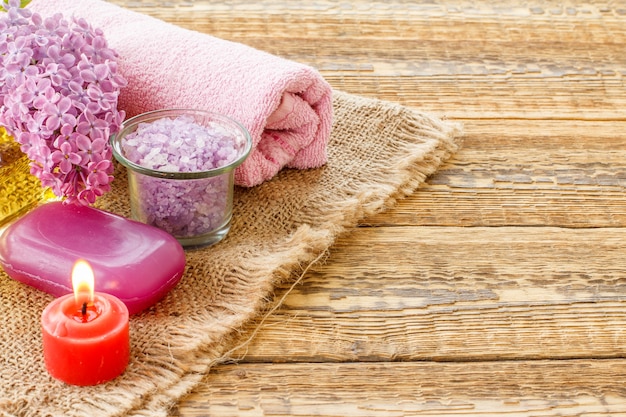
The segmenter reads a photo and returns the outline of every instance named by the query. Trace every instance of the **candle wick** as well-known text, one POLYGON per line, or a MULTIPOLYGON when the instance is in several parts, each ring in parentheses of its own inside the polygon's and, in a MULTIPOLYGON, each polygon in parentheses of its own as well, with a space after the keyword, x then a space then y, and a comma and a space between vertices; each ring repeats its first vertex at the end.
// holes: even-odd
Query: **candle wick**
POLYGON ((81 311, 81 312, 84 317, 87 313, 87 302, 84 302, 82 306, 81 311))

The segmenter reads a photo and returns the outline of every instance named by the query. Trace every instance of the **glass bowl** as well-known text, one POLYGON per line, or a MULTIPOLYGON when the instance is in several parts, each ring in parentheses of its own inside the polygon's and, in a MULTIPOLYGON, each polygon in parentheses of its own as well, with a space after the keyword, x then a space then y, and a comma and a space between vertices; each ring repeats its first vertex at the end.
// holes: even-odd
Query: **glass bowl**
POLYGON ((185 247, 207 246, 221 241, 227 234, 230 228, 232 213, 235 168, 245 161, 251 150, 252 140, 246 128, 236 121, 224 115, 196 109, 162 109, 141 114, 125 121, 119 132, 110 138, 114 157, 127 168, 129 188, 131 215, 134 219, 160 228, 171 234, 185 247))

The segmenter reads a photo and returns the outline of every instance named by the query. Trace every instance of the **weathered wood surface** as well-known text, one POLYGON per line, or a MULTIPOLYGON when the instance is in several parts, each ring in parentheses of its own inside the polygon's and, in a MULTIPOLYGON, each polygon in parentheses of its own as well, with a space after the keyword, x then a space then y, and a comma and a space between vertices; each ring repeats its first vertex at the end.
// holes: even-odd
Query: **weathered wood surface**
POLYGON ((261 324, 253 340, 235 354, 243 359, 236 364, 219 366, 171 414, 175 416, 237 415, 304 415, 399 416, 403 415, 626 416, 626 154, 626 1, 473 1, 317 1, 313 2, 261 1, 113 1, 188 28, 246 44, 317 67, 336 89, 399 102, 465 123, 464 148, 413 196, 399 203, 392 211, 371 217, 338 241, 323 264, 315 266, 263 323, 251 323, 243 341, 261 324))
POLYGON ((429 362, 393 363, 307 364, 292 365, 278 364, 251 364, 244 366, 220 367, 194 397, 178 410, 182 415, 199 416, 298 416, 313 415, 336 416, 517 416, 626 416, 626 389, 616 381, 623 381, 623 361, 575 361, 560 361, 441 363, 429 362))

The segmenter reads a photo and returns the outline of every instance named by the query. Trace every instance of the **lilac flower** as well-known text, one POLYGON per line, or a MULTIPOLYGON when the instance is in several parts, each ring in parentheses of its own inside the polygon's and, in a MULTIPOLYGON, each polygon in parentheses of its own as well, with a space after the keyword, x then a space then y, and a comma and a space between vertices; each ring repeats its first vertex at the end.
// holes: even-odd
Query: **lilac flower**
POLYGON ((79 149, 78 154, 81 158, 83 164, 90 162, 99 162, 103 159, 101 156, 105 150, 107 142, 102 138, 91 141, 90 142, 89 138, 83 135, 77 134, 76 143, 79 149))
POLYGON ((109 183, 109 177, 108 173, 112 164, 112 162, 108 160, 102 160, 98 162, 91 162, 88 166, 89 174, 87 178, 87 183, 93 188, 99 188, 100 185, 109 183))
POLYGON ((72 170, 74 166, 80 164, 82 160, 81 156, 74 152, 72 145, 69 141, 66 141, 61 144, 58 150, 54 151, 51 155, 51 161, 57 165, 58 163, 59 171, 64 174, 68 174, 72 170))
POLYGON ((43 187, 51 187, 56 194, 65 198, 66 203, 92 204, 97 197, 110 190, 113 168, 108 137, 119 130, 126 113, 117 109, 120 90, 126 85, 126 81, 117 71, 117 53, 109 48, 101 30, 92 28, 86 20, 75 18, 67 22, 60 13, 46 19, 22 6, 19 0, 3 0, 0 4, 7 12, 0 15, 0 125, 13 135, 31 161, 31 173, 39 178, 43 187))
POLYGON ((111 103, 115 98, 115 92, 103 92, 99 86, 94 84, 90 84, 87 90, 87 96, 93 101, 97 103, 101 108, 105 110, 109 110, 111 103))
MULTIPOLYGON (((45 71, 44 75, 49 76, 50 82, 56 87, 63 86, 65 82, 71 80, 71 74, 65 69, 63 64, 54 62, 47 65, 45 71)), ((60 59, 62 59, 71 55, 65 55, 60 59)))
POLYGON ((106 139, 109 135, 108 129, 110 124, 100 118, 90 111, 89 106, 94 103, 91 102, 80 117, 76 128, 77 132, 95 139, 102 138, 106 139))
POLYGON ((49 102, 44 105, 42 110, 47 115, 46 126, 49 130, 56 131, 60 128, 62 124, 76 126, 76 117, 70 113, 73 108, 71 99, 67 97, 63 97, 56 103, 49 102))
POLYGON ((84 111, 86 107, 90 100, 85 89, 84 88, 83 83, 73 80, 68 83, 68 87, 70 91, 69 96, 72 100, 76 108, 80 111, 84 111))
POLYGON ((26 81, 23 85, 19 87, 22 94, 20 100, 23 105, 30 105, 37 96, 44 94, 47 88, 51 87, 51 83, 49 79, 45 78, 38 79, 33 77, 26 80, 26 81))
POLYGON ((69 141, 76 142, 76 139, 72 137, 77 134, 74 130, 75 125, 65 124, 60 127, 59 134, 54 140, 53 147, 59 150, 61 145, 65 142, 69 141))

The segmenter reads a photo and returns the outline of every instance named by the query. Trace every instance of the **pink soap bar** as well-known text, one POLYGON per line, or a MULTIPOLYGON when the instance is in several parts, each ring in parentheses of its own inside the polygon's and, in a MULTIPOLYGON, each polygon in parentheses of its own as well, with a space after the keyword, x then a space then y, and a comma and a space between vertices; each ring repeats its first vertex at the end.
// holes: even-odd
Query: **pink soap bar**
POLYGON ((58 202, 51 202, 38 207, 9 226, 0 237, 0 265, 10 277, 58 297, 73 292, 71 282, 71 271, 77 259, 84 259, 90 263, 95 275, 95 291, 112 294, 122 300, 128 308, 130 314, 136 313, 152 305, 160 299, 179 282, 184 272, 185 254, 181 245, 173 236, 157 228, 93 208, 68 205, 58 202))

